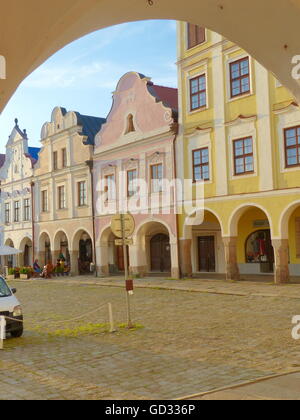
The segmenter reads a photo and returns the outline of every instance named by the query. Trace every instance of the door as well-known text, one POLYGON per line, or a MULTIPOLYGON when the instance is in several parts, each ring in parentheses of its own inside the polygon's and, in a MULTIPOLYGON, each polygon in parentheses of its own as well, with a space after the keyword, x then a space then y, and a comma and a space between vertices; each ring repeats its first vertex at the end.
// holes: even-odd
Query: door
POLYGON ((200 237, 198 238, 199 266, 199 271, 202 272, 214 272, 216 271, 215 248, 215 240, 214 236, 208 236, 206 237, 200 237))
MULTIPOLYGON (((125 271, 125 262, 123 246, 117 246, 116 249, 116 263, 118 271, 123 272, 125 271)), ((128 264, 129 266, 129 247, 127 247, 127 252, 128 264)))
POLYGON ((151 271, 156 272, 171 272, 171 258, 170 241, 168 236, 163 234, 155 235, 151 240, 150 244, 151 262, 151 271))
POLYGON ((24 252, 24 265, 25 267, 29 267, 30 265, 30 249, 28 245, 25 245, 24 252))

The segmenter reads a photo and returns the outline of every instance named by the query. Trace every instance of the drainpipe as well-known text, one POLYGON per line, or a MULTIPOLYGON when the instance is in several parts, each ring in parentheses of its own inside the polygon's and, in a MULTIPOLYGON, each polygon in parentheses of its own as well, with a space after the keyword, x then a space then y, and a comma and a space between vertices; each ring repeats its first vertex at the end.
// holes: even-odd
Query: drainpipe
POLYGON ((32 227, 32 257, 33 263, 34 265, 35 257, 35 228, 34 219, 35 215, 34 208, 35 204, 34 195, 34 191, 35 183, 33 180, 30 184, 31 190, 31 209, 32 227))
POLYGON ((95 276, 98 277, 97 268, 97 264, 96 245, 96 237, 95 220, 94 191, 94 177, 93 172, 94 164, 93 160, 88 160, 90 161, 86 161, 87 166, 88 166, 90 171, 91 189, 92 210, 92 220, 93 240, 93 245, 94 243, 93 250, 94 257, 95 271, 95 276))
MULTIPOLYGON (((171 125, 171 130, 174 134, 173 145, 173 163, 174 169, 173 171, 175 180, 177 180, 177 169, 176 144, 178 136, 178 123, 176 122, 171 125)), ((179 218, 177 212, 177 188, 175 188, 175 205, 174 210, 176 209, 175 215, 176 219, 176 235, 177 247, 178 263, 179 277, 181 278, 180 257, 179 235, 179 218)))

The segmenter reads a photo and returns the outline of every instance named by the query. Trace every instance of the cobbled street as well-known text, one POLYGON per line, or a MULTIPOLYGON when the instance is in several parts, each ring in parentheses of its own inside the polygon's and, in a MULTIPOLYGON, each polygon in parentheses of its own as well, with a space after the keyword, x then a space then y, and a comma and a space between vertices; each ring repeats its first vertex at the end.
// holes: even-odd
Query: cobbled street
POLYGON ((0 352, 0 399, 68 399, 173 399, 252 380, 277 373, 300 369, 300 343, 291 338, 292 317, 300 313, 300 300, 284 296, 244 296, 171 290, 164 290, 153 281, 153 288, 137 288, 132 299, 133 319, 138 327, 130 332, 126 328, 126 301, 124 288, 80 283, 72 284, 62 280, 58 282, 47 281, 15 282, 10 284, 18 289, 17 297, 23 304, 25 315, 25 333, 23 338, 5 340, 5 350, 0 352), (90 312, 108 302, 112 302, 117 332, 111 335, 107 330, 108 318, 107 305, 94 314, 90 312), (63 321, 77 317, 84 313, 90 313, 86 318, 68 323, 63 321))

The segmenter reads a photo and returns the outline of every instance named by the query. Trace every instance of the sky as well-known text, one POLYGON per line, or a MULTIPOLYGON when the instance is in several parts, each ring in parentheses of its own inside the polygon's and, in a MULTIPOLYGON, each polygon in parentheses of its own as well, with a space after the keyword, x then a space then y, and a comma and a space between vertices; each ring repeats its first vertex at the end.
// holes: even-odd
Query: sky
POLYGON ((136 71, 150 77, 157 84, 173 87, 177 87, 176 50, 176 21, 144 21, 123 24, 95 32, 80 39, 67 46, 53 56, 24 80, 0 116, 0 153, 5 153, 5 145, 14 126, 14 120, 18 117, 20 129, 27 129, 29 140, 29 145, 33 147, 40 147, 39 139, 42 126, 45 122, 50 121, 53 108, 57 106, 63 107, 70 111, 77 111, 85 115, 90 115, 105 118, 111 109, 112 101, 112 93, 115 89, 120 78, 129 71, 136 71))

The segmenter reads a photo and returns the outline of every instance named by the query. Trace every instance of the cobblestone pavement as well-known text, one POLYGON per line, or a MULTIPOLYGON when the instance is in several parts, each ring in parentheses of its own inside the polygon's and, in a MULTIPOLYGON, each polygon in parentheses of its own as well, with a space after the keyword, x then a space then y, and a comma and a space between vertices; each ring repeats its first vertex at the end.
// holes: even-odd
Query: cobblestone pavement
MULTIPOLYGON (((11 284, 19 289, 17 296, 23 302, 26 322, 25 327, 26 333, 22 339, 10 339, 5 342, 5 350, 0 352, 0 399, 174 399, 187 395, 204 392, 278 373, 300 369, 300 342, 291 339, 292 317, 300 313, 299 299, 272 294, 267 297, 247 293, 241 295, 221 294, 174 290, 165 290, 185 284, 189 288, 205 287, 197 281, 191 286, 183 282, 154 280, 149 289, 142 282, 132 298, 133 318, 139 327, 132 331, 125 330, 122 325, 126 320, 125 290, 108 283, 119 279, 100 280, 111 285, 86 284, 95 280, 81 278, 49 281, 16 282, 11 284), (107 302, 112 302, 118 331, 114 334, 107 333, 108 312, 106 307, 84 319, 64 325, 61 321, 89 312, 107 302)), ((222 282, 218 286, 227 287, 222 282)), ((258 292, 261 286, 255 285, 258 292)))

